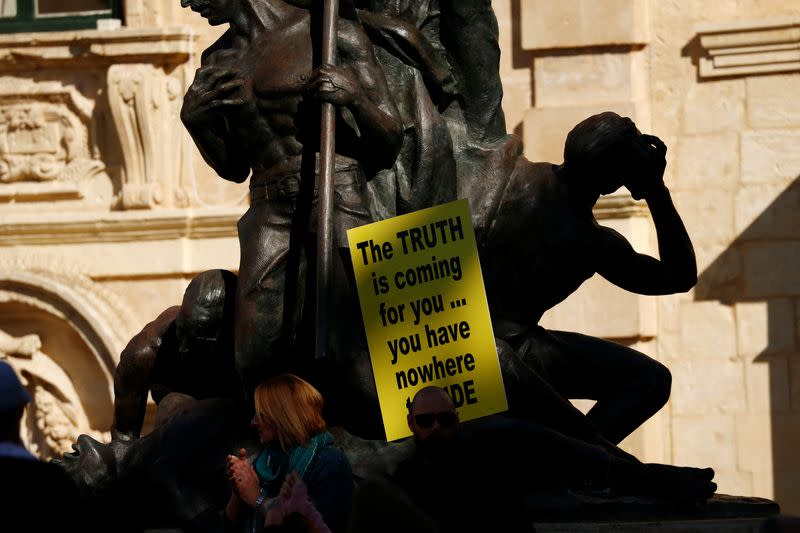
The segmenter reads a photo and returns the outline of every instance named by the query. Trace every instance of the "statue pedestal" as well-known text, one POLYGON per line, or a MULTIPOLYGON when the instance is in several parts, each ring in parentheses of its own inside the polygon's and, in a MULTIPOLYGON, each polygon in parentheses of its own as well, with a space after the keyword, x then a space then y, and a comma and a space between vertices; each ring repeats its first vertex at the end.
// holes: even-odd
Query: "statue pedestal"
POLYGON ((656 532, 687 533, 760 533, 766 530, 768 519, 760 518, 753 518, 749 519, 672 521, 662 521, 619 523, 621 522, 605 523, 535 523, 537 533, 650 533, 656 532))
MULTIPOLYGON (((598 498, 580 495, 571 509, 540 509, 542 518, 534 521, 538 533, 565 533, 570 532, 613 533, 676 532, 729 533, 762 532, 779 513, 779 506, 774 502, 768 499, 722 495, 717 494, 702 508, 696 509, 680 509, 671 504, 660 501, 633 497, 625 498, 598 498)), ((537 516, 534 502, 531 516, 537 516)))

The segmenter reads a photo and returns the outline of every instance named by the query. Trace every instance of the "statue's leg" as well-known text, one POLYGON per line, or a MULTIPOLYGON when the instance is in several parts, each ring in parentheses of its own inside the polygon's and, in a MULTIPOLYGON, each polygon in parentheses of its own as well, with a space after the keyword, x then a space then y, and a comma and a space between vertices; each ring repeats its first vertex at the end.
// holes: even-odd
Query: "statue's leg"
POLYGON ((604 437, 615 444, 619 443, 666 404, 669 397, 671 385, 671 374, 664 365, 637 351, 612 342, 575 333, 558 331, 542 331, 532 341, 526 353, 537 360, 539 371, 544 379, 566 398, 597 400, 596 404, 587 415, 589 419, 604 437))
MULTIPOLYGON (((330 426, 345 426, 351 432, 363 438, 383 438, 384 434, 374 378, 367 343, 350 252, 346 245, 346 229, 363 225, 371 222, 364 204, 363 189, 357 186, 339 183, 336 188, 335 218, 336 246, 333 250, 333 256, 329 299, 331 303, 329 337, 331 360, 326 362, 317 362, 304 373, 325 397, 325 417, 330 426)), ((306 247, 308 260, 307 284, 304 309, 315 309, 316 245, 316 234, 310 232, 307 237, 309 241, 306 247)), ((298 345, 303 353, 313 353, 315 328, 314 313, 305 312, 303 316, 301 332, 298 336, 298 345)), ((337 179, 344 180, 343 173, 338 173, 337 179)))
POLYGON ((497 339, 496 342, 510 414, 515 418, 538 423, 574 438, 589 442, 598 442, 599 435, 596 429, 583 414, 539 375, 533 365, 503 340, 497 339))
POLYGON ((504 416, 499 416, 486 419, 467 427, 468 444, 484 450, 484 454, 493 468, 507 472, 511 476, 520 478, 527 486, 542 489, 551 487, 581 488, 590 483, 596 486, 603 486, 613 457, 604 447, 571 437, 538 423, 504 416))
MULTIPOLYGON (((238 226, 241 254, 236 303, 235 345, 236 365, 246 389, 250 390, 258 383, 270 375, 288 370, 291 362, 291 338, 285 327, 295 323, 295 317, 285 317, 286 297, 298 300, 302 287, 296 287, 297 294, 286 296, 286 284, 291 224, 291 206, 276 202, 255 201, 240 221, 238 226)), ((301 261, 298 267, 298 284, 303 286, 305 262, 301 261)), ((291 309, 301 309, 302 305, 291 305, 291 309)))

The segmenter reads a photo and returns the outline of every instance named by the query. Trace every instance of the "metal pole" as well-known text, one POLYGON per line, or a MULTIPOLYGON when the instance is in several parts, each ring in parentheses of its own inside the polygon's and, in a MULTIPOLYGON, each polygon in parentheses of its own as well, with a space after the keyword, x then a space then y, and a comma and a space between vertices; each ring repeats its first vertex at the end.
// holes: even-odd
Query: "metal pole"
MULTIPOLYGON (((328 360, 330 330, 329 309, 329 299, 332 271, 333 188, 335 168, 335 107, 329 103, 322 103, 321 140, 319 162, 318 234, 317 252, 316 321, 316 360, 328 360)), ((337 58, 338 16, 339 0, 325 0, 323 18, 322 62, 336 66, 337 58)))

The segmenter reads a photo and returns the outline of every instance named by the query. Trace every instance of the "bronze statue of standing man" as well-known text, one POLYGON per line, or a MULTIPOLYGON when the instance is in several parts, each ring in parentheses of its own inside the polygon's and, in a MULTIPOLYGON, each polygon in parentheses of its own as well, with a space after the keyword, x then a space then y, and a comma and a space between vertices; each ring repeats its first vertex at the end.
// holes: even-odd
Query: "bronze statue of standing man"
POLYGON ((331 325, 333 357, 338 360, 353 336, 363 336, 346 248, 346 230, 372 221, 365 184, 378 171, 392 167, 402 142, 402 126, 371 43, 357 21, 346 18, 355 14, 351 4, 342 4, 338 41, 339 66, 319 65, 321 33, 321 9, 301 0, 181 0, 181 5, 199 13, 213 25, 229 23, 231 28, 203 54, 202 64, 184 100, 181 117, 206 161, 222 178, 239 183, 250 177, 251 207, 239 222, 241 257, 236 308, 236 362, 247 387, 267 375, 296 365, 293 356, 313 351, 313 272, 315 264, 316 172, 319 153, 320 101, 332 103, 338 108, 334 187, 334 268, 331 300, 338 306, 331 325))

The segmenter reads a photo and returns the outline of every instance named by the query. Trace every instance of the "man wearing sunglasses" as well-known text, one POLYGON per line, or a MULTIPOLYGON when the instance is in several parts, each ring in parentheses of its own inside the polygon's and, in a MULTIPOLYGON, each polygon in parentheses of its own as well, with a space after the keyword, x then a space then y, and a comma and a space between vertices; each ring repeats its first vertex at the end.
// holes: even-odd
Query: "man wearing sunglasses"
POLYGON ((448 485, 452 484, 458 487, 461 475, 456 452, 459 422, 454 403, 441 388, 431 386, 419 390, 412 399, 407 417, 408 425, 412 432, 415 446, 412 455, 399 464, 393 477, 395 482, 408 495, 409 499, 436 522, 440 529, 457 521, 462 506, 456 492, 448 489, 448 485))
POLYGON ((411 402, 407 419, 415 445, 413 453, 398 465, 392 479, 420 509, 432 519, 439 531, 477 532, 482 531, 534 531, 523 519, 520 505, 515 505, 505 490, 492 490, 492 486, 502 477, 495 467, 489 466, 493 461, 485 447, 476 445, 461 429, 454 403, 445 391, 438 387, 430 386, 419 390, 411 402))

